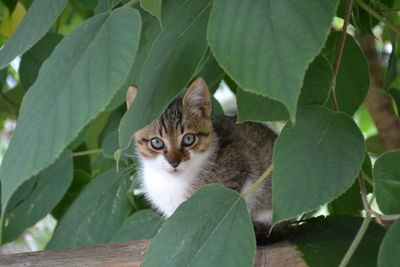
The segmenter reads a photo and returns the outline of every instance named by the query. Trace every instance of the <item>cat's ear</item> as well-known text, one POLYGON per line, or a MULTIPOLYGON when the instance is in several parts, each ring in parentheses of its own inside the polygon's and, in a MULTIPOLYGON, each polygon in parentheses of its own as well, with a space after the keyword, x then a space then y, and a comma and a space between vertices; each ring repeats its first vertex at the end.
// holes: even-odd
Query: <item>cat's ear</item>
POLYGON ((202 116, 207 118, 211 116, 211 107, 210 96, 207 84, 202 78, 197 78, 191 85, 188 90, 185 94, 183 98, 183 105, 191 109, 195 109, 196 111, 201 112, 202 116))
POLYGON ((138 88, 134 86, 129 86, 129 87, 126 94, 126 101, 127 109, 129 109, 132 104, 133 103, 135 98, 138 91, 138 88))

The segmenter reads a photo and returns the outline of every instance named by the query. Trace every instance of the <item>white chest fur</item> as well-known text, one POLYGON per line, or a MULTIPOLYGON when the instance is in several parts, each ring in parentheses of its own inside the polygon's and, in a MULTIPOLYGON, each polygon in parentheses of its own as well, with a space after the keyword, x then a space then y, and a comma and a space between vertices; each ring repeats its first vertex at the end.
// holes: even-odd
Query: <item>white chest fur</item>
POLYGON ((210 153, 203 153, 201 154, 191 154, 191 158, 189 161, 181 163, 178 168, 178 172, 172 172, 172 167, 165 161, 164 156, 160 155, 155 159, 150 160, 146 159, 141 159, 141 177, 142 185, 145 191, 146 197, 157 210, 167 217, 171 216, 178 206, 190 196, 189 194, 193 182, 209 157, 210 153))

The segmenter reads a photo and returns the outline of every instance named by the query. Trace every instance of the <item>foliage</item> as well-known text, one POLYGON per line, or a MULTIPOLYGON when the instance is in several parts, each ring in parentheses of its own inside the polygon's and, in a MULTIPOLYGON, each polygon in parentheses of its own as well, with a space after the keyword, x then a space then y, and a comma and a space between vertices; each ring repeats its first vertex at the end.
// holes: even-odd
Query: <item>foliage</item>
MULTIPOLYGON (((91 0, 41 0, 31 1, 1 0, 0 5, 0 44, 5 44, 0 51, 0 123, 9 118, 18 119, 17 127, 0 166, 1 202, 0 236, 2 243, 12 241, 50 212, 59 222, 47 248, 57 248, 150 238, 155 237, 146 256, 145 266, 248 266, 252 264, 256 246, 250 218, 242 195, 218 185, 209 185, 199 190, 166 221, 149 209, 137 186, 136 173, 137 165, 132 146, 132 134, 160 115, 165 107, 196 77, 204 77, 213 93, 223 81, 236 94, 238 121, 283 122, 287 123, 276 141, 273 160, 273 223, 302 217, 304 222, 291 239, 310 266, 363 265, 395 266, 398 262, 392 255, 400 255, 400 197, 400 150, 384 153, 369 113, 362 104, 370 85, 371 68, 353 32, 373 33, 372 27, 381 27, 383 40, 394 48, 387 61, 384 91, 392 98, 397 114, 400 101, 399 48, 399 15, 395 11, 395 0, 355 1, 350 21, 352 28, 347 35, 334 31, 334 16, 346 19, 347 1, 195 0, 91 0), (124 103, 126 88, 132 84, 140 88, 134 104, 127 112, 124 103), (388 231, 376 223, 369 224, 371 214, 379 221, 388 220, 395 223, 388 231), (327 205, 329 217, 309 218, 323 205, 327 205), (381 211, 371 211, 366 198, 368 192, 371 202, 375 197, 381 211), (17 56, 21 59, 18 71, 8 64, 17 56), (118 172, 113 158, 114 154, 120 158, 118 172), (378 159, 372 168, 369 155, 378 159), (9 79, 17 81, 15 86, 10 86, 9 79)), ((213 98, 214 113, 222 113, 219 103, 213 98)))

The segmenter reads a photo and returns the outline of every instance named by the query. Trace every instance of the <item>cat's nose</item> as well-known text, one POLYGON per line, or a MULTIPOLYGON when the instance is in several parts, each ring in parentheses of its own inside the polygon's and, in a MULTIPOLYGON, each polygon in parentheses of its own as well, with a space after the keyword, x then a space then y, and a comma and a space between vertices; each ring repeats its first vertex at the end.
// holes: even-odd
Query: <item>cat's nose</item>
POLYGON ((170 165, 175 168, 177 168, 181 161, 182 160, 172 160, 168 162, 170 163, 170 165))

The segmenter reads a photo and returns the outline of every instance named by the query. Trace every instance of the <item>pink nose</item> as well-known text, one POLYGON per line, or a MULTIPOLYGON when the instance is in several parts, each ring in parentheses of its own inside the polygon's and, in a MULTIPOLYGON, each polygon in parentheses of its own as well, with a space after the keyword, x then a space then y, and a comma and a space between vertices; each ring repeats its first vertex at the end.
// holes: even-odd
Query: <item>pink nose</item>
POLYGON ((179 160, 171 160, 173 161, 169 161, 170 165, 175 168, 177 168, 181 161, 179 160))

